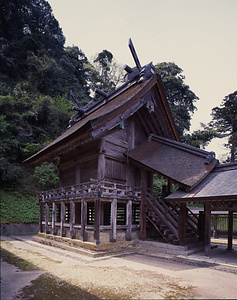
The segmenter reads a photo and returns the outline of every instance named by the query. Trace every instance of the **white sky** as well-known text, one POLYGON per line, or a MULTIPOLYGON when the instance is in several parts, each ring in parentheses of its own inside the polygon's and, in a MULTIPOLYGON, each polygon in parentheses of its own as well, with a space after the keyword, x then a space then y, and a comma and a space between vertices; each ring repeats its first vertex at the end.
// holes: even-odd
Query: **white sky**
MULTIPOLYGON (((237 0, 48 0, 66 38, 66 45, 76 45, 84 52, 88 59, 105 49, 111 52, 118 63, 123 65, 128 63, 131 67, 135 65, 128 47, 128 39, 131 37, 142 66, 152 61, 154 65, 160 62, 173 62, 183 69, 183 73, 186 77, 186 82, 199 99, 196 105, 198 109, 192 119, 192 130, 198 129, 200 122, 207 123, 212 119, 210 115, 212 107, 219 106, 225 96, 237 90, 237 0)), ((214 150, 218 156, 223 152, 222 141, 213 142, 206 150, 214 150)))

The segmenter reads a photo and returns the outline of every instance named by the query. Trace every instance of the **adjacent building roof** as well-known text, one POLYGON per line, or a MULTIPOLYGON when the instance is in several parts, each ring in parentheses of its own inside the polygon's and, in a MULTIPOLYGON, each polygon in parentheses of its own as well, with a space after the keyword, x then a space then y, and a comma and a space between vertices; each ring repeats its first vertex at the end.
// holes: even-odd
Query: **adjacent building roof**
POLYGON ((218 163, 218 160, 216 160, 213 152, 209 152, 189 146, 173 140, 154 135, 151 135, 148 140, 129 152, 128 157, 150 169, 171 180, 180 184, 187 189, 191 189, 206 177, 218 163))
POLYGON ((174 193, 165 198, 169 201, 178 202, 196 202, 215 201, 230 201, 237 200, 237 163, 231 163, 229 164, 219 165, 215 167, 209 175, 199 184, 190 192, 187 192, 183 190, 177 190, 174 193))

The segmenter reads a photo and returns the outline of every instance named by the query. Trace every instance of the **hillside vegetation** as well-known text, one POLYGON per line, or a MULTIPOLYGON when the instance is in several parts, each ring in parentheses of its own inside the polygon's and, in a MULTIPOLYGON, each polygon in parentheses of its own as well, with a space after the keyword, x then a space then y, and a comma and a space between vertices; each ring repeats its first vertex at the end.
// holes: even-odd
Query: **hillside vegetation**
MULTIPOLYGON (((0 73, 0 172, 1 222, 38 222, 38 212, 36 191, 57 185, 58 180, 57 171, 57 161, 48 162, 38 168, 35 172, 21 162, 49 143, 67 129, 69 120, 73 113, 71 109, 73 104, 69 94, 71 89, 83 105, 89 102, 92 89, 99 88, 108 92, 112 91, 124 78, 121 68, 115 62, 112 54, 108 50, 104 50, 96 56, 93 62, 89 62, 86 56, 78 46, 65 47, 65 38, 48 2, 44 0, 1 0, 0 35, 1 43, 0 62, 1 66, 0 73)), ((161 63, 156 65, 157 72, 161 75, 168 100, 179 132, 185 141, 189 143, 194 142, 199 147, 209 141, 213 136, 213 132, 205 130, 205 137, 201 130, 194 139, 186 134, 190 127, 191 116, 196 108, 194 104, 198 98, 185 83, 182 69, 173 63, 161 63)))

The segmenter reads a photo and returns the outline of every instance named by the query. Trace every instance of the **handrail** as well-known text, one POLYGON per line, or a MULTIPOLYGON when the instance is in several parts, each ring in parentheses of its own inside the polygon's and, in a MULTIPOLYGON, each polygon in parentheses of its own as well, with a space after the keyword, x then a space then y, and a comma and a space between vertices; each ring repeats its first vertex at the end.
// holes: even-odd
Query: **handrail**
POLYGON ((38 192, 42 202, 48 202, 58 200, 66 200, 78 198, 83 197, 92 197, 98 194, 102 197, 111 196, 127 198, 133 198, 140 199, 141 193, 141 189, 137 187, 128 186, 119 182, 111 181, 104 179, 100 180, 92 180, 88 182, 83 183, 74 185, 66 186, 60 188, 52 189, 45 191, 38 192))

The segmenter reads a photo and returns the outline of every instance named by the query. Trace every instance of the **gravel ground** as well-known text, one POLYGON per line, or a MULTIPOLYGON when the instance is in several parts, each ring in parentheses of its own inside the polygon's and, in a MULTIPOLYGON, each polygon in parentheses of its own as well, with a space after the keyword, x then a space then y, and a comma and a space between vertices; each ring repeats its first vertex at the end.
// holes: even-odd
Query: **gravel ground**
MULTIPOLYGON (((28 238, 19 240, 7 237, 2 242, 2 247, 7 250, 39 267, 44 272, 50 273, 58 278, 83 289, 95 296, 106 299, 205 299, 236 299, 237 291, 237 268, 216 265, 205 263, 189 261, 171 256, 164 259, 160 257, 151 257, 147 255, 133 254, 114 257, 93 258, 52 247, 43 245, 32 241, 28 238)), ((13 281, 14 293, 21 290, 22 284, 18 287, 16 281, 13 281)), ((7 284, 2 271, 3 286, 7 284)), ((25 285, 29 284, 32 279, 29 276, 28 281, 25 285)), ((38 276, 39 274, 36 273, 31 276, 38 276)), ((26 273, 22 278, 28 276, 26 273)))

